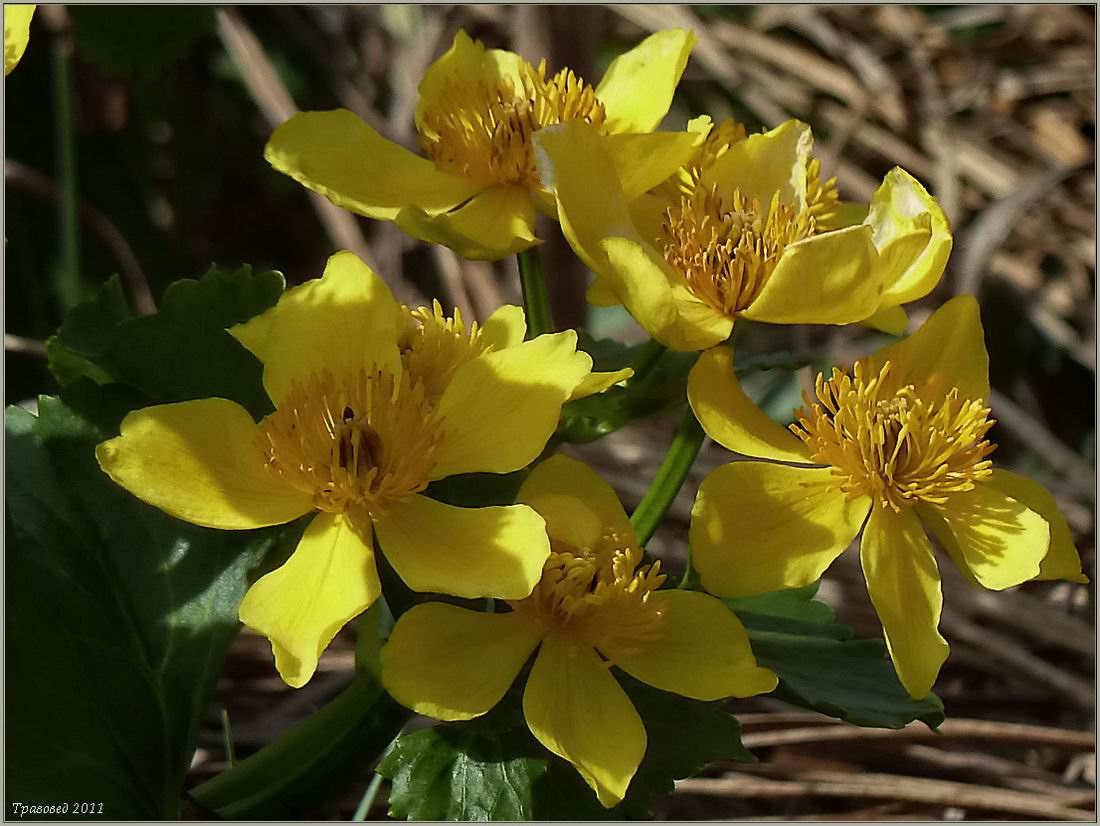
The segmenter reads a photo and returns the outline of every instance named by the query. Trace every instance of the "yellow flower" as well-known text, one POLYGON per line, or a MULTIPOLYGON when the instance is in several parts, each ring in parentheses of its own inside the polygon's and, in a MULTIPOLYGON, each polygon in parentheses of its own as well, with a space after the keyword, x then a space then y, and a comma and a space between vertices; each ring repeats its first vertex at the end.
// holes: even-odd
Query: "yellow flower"
POLYGON ((350 252, 331 257, 323 277, 287 291, 273 309, 229 331, 263 363, 263 383, 276 408, 258 424, 235 402, 214 398, 151 407, 128 414, 118 436, 97 447, 99 464, 116 482, 140 498, 184 521, 219 529, 240 530, 281 524, 315 513, 290 560, 252 585, 240 607, 241 621, 270 639, 280 675, 295 688, 310 680, 320 654, 341 627, 377 599, 380 589, 374 558, 374 535, 395 570, 412 589, 469 597, 524 598, 536 584, 550 550, 543 519, 527 505, 459 509, 422 495, 429 482, 469 472, 507 473, 526 466, 538 456, 556 427, 562 404, 591 371, 591 357, 576 350, 576 333, 565 332, 516 343, 513 307, 490 317, 479 333, 486 349, 451 368, 454 352, 423 353, 422 343, 399 342, 399 309, 384 282, 350 252))
POLYGON ((608 149, 617 164, 627 171, 637 194, 656 184, 681 164, 685 146, 689 151, 695 137, 681 133, 652 133, 668 109, 694 41, 693 34, 677 29, 656 33, 614 61, 595 90, 567 68, 549 77, 544 61, 536 68, 511 51, 489 50, 459 30, 451 49, 430 66, 420 85, 415 121, 425 159, 389 141, 348 110, 300 113, 275 130, 264 152, 272 166, 346 209, 374 219, 395 221, 405 232, 421 240, 447 245, 465 257, 493 260, 539 244, 534 232, 536 207, 554 216, 554 201, 543 189, 536 170, 532 134, 547 125, 581 119, 609 137, 608 149))
POLYGON ((975 584, 998 591, 1035 578, 1086 581, 1067 527, 1048 491, 1025 477, 991 467, 988 360, 976 301, 961 295, 938 309, 916 333, 856 363, 851 371, 839 370, 818 377, 814 400, 808 396, 789 432, 778 425, 748 399, 734 376, 731 351, 723 346, 703 353, 689 377, 688 401, 707 434, 732 451, 771 462, 737 461, 716 469, 702 483, 694 506, 690 537, 694 563, 705 589, 721 596, 744 596, 814 583, 862 530, 861 561, 868 588, 901 682, 914 698, 929 692, 949 649, 937 629, 942 601, 938 568, 924 527, 930 528, 961 571, 975 584))
POLYGON ((509 612, 480 613, 440 602, 419 604, 400 618, 382 652, 382 681, 395 699, 419 713, 445 721, 468 720, 487 713, 502 698, 535 649, 539 651, 524 690, 523 707, 529 729, 547 749, 572 763, 606 808, 621 801, 647 747, 642 720, 609 668, 613 665, 651 686, 700 700, 750 696, 774 690, 778 678, 757 664, 742 624, 721 602, 704 593, 658 589, 665 579, 659 564, 641 565, 643 552, 614 491, 588 466, 559 454, 539 465, 523 485, 518 497, 545 518, 552 550, 539 583, 528 598, 509 601, 509 612))
POLYGON ((588 297, 596 305, 623 304, 652 336, 675 350, 702 350, 727 339, 738 316, 773 323, 870 324, 900 334, 907 320, 899 305, 927 294, 942 275, 951 246, 951 233, 941 209, 917 181, 900 169, 890 171, 868 206, 839 202, 834 180, 821 181, 819 162, 811 156, 812 136, 807 125, 791 120, 768 132, 746 137, 743 129, 729 122, 714 128, 706 117, 689 122, 688 133, 697 135, 698 144, 676 175, 635 198, 621 183, 598 135, 586 124, 574 121, 545 129, 536 136, 543 182, 556 193, 561 228, 576 252, 597 275, 588 297))
MULTIPOLYGON (((473 321, 468 327, 458 310, 450 317, 446 316, 439 302, 433 300, 433 307, 413 310, 403 305, 399 308, 398 327, 398 344, 406 372, 416 380, 423 381, 428 398, 438 399, 456 370, 467 361, 480 355, 521 344, 526 336, 526 322, 523 308, 515 305, 504 305, 496 310, 483 326, 473 321)), ((589 372, 568 396, 570 401, 598 394, 634 375, 632 367, 609 372, 589 372)))
POLYGON ((36 8, 35 4, 4 4, 5 68, 4 72, 5 77, 12 71, 21 59, 29 41, 29 30, 32 17, 36 8))

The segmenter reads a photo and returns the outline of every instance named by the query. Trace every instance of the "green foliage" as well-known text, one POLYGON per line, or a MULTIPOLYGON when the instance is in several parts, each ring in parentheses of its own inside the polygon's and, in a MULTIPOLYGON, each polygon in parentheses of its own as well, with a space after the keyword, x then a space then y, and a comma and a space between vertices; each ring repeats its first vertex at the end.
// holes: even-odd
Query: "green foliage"
POLYGON ((38 416, 11 407, 5 416, 8 490, 6 499, 8 604, 7 669, 7 802, 59 803, 102 800, 107 818, 177 818, 180 790, 194 750, 198 724, 207 705, 227 649, 238 629, 236 607, 246 588, 248 572, 272 543, 272 531, 233 535, 186 525, 132 498, 98 469, 93 447, 107 435, 56 398, 41 397, 38 416))
POLYGON ((519 687, 525 682, 522 676, 507 697, 490 714, 469 722, 445 724, 402 737, 377 770, 392 781, 390 816, 412 820, 543 820, 644 818, 651 816, 654 798, 672 792, 675 780, 694 775, 708 763, 722 758, 750 762, 754 759, 740 742, 740 725, 720 704, 699 702, 658 690, 616 673, 643 720, 649 737, 645 756, 623 802, 610 810, 604 809, 571 764, 547 752, 530 733, 522 716, 519 687))
POLYGON ((81 54, 111 74, 143 78, 158 74, 182 58, 199 37, 214 30, 214 8, 209 6, 74 6, 69 8, 74 37, 81 54))
POLYGON ((813 598, 817 590, 815 585, 748 598, 724 600, 738 615, 747 628, 754 651, 760 664, 772 669, 780 678, 780 685, 772 697, 862 726, 900 728, 918 719, 935 729, 944 719, 943 704, 933 693, 919 700, 912 699, 900 684, 882 640, 856 640, 850 627, 836 623, 832 609, 813 598))
MULTIPOLYGON (((563 407, 561 422, 557 432, 562 441, 582 443, 599 439, 640 419, 674 410, 685 403, 687 378, 698 354, 667 352, 647 375, 630 379, 624 385, 612 387, 605 392, 569 403, 563 407)), ((594 339, 582 332, 578 346, 592 355, 595 371, 612 371, 628 367, 636 360, 644 345, 629 346, 610 339, 594 339)))
POLYGON ((159 311, 152 316, 132 317, 127 312, 117 279, 113 279, 90 301, 74 309, 50 344, 50 367, 63 385, 82 375, 104 384, 109 380, 127 385, 146 396, 148 403, 164 403, 219 396, 239 402, 257 417, 272 409, 262 385, 262 365, 225 330, 274 306, 286 285, 280 272, 263 272, 253 275, 248 265, 234 271, 212 267, 201 280, 178 280, 165 291, 159 311))

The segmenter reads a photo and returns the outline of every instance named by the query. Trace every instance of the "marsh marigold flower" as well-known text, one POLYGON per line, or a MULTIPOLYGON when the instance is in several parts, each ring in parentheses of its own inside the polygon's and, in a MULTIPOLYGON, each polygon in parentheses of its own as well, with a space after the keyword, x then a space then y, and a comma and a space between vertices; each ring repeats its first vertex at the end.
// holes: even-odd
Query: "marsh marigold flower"
POLYGON ((11 72, 21 59, 29 41, 29 32, 31 20, 36 8, 35 4, 5 4, 3 8, 4 20, 5 52, 5 76, 11 72))
POLYGON ((745 596, 806 585, 816 580, 862 531, 860 557, 868 588, 900 680, 914 698, 929 692, 949 650, 937 629, 942 601, 938 568, 925 528, 932 531, 960 570, 973 584, 998 591, 1035 578, 1086 581, 1066 524, 1048 491, 1026 477, 993 467, 991 457, 988 362, 976 300, 963 295, 942 306, 914 334, 855 363, 852 369, 821 374, 790 430, 784 430, 749 400, 734 377, 731 350, 722 346, 703 353, 689 377, 689 402, 705 431, 720 444, 742 455, 771 461, 737 461, 718 468, 703 481, 694 506, 690 534, 693 561, 706 590, 721 596, 745 596))
POLYGON ((621 801, 646 749, 646 733, 639 715, 612 673, 611 665, 652 686, 699 700, 750 696, 774 690, 778 680, 772 672, 758 666, 741 622, 719 600, 699 592, 659 589, 665 578, 659 563, 643 564, 643 552, 614 491, 588 466, 559 454, 538 465, 522 486, 518 498, 544 517, 552 548, 541 579, 529 597, 508 601, 509 610, 486 614, 439 602, 416 605, 400 618, 382 652, 382 679, 393 698, 421 714, 445 721, 469 720, 486 713, 500 701, 534 651, 538 651, 524 689, 523 710, 529 729, 544 746, 573 765, 607 808, 621 801))
POLYGON ((696 145, 672 177, 635 198, 623 187, 598 135, 584 123, 567 123, 541 131, 536 138, 543 182, 556 193, 560 225, 571 246, 597 276, 588 299, 598 305, 622 304, 655 339, 677 350, 703 350, 728 338, 737 317, 784 324, 803 323, 840 324, 863 322, 900 334, 907 320, 899 305, 927 294, 942 275, 952 242, 947 220, 936 202, 915 179, 897 167, 887 175, 868 206, 840 202, 833 179, 822 180, 809 127, 793 119, 768 132, 746 136, 743 129, 730 121, 714 127, 706 117, 689 122, 688 133, 697 135, 696 145))
POLYGON ((514 53, 489 49, 459 30, 451 49, 430 66, 420 84, 415 123, 424 158, 384 138, 354 114, 344 109, 297 114, 274 131, 264 154, 273 167, 348 210, 374 219, 394 221, 413 238, 446 245, 468 258, 495 259, 535 246, 534 224, 537 207, 554 216, 554 198, 545 192, 536 168, 532 136, 547 125, 581 120, 608 138, 608 151, 636 195, 655 185, 679 165, 683 147, 690 149, 693 137, 684 133, 652 133, 667 111, 694 41, 694 35, 678 29, 658 32, 612 62, 601 82, 594 89, 568 69, 550 75, 544 61, 536 68, 514 53))
POLYGON ((435 350, 398 327, 403 315, 383 281, 350 252, 331 257, 323 277, 286 291, 274 308, 229 331, 263 363, 263 383, 276 409, 258 423, 236 402, 214 398, 155 406, 133 412, 122 421, 121 435, 98 446, 99 464, 120 486, 185 522, 235 531, 282 524, 313 513, 298 548, 283 565, 252 584, 239 609, 242 622, 270 638, 279 673, 289 685, 300 687, 312 677, 319 655, 338 630, 375 600, 381 592, 373 554, 375 535, 394 569, 411 588, 460 596, 520 599, 531 593, 550 551, 542 517, 526 505, 461 509, 424 496, 429 482, 460 473, 515 471, 535 460, 556 427, 562 404, 589 374, 592 359, 577 350, 575 332, 544 335, 523 343, 512 308, 490 317, 478 332, 479 351, 435 350))

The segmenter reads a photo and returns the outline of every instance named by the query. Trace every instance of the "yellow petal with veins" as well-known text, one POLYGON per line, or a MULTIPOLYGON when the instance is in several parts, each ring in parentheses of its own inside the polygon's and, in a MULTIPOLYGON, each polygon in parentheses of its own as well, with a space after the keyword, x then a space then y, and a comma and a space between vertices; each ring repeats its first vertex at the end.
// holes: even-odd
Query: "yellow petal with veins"
POLYGON ((883 626, 888 649, 902 684, 913 699, 923 698, 931 689, 949 650, 946 642, 937 630, 942 604, 940 579, 931 546, 913 509, 904 509, 897 513, 887 507, 878 506, 872 510, 861 544, 861 562, 872 602, 883 626))
POLYGON ((266 467, 266 458, 259 445, 263 430, 242 407, 226 399, 212 398, 143 408, 127 415, 121 425, 121 435, 97 446, 96 455, 101 467, 115 482, 143 500, 176 517, 194 524, 226 530, 242 530, 287 523, 313 509, 312 497, 286 484, 266 467))
POLYGON ((669 29, 652 34, 631 50, 614 59, 596 89, 596 96, 605 106, 608 128, 613 132, 651 132, 656 129, 667 112, 696 40, 694 33, 680 29, 669 29))
POLYGON ((241 622, 270 639, 279 673, 288 685, 297 688, 307 683, 315 671, 320 654, 344 625, 371 605, 381 592, 370 537, 369 521, 364 518, 353 521, 343 514, 322 513, 314 517, 293 554, 282 566, 260 578, 246 593, 239 610, 241 622))
POLYGON ((805 586, 816 581, 856 537, 871 507, 871 500, 864 496, 851 501, 832 487, 833 476, 829 468, 792 467, 753 461, 738 461, 719 467, 702 481, 692 512, 689 536, 693 563, 706 590, 722 597, 740 597, 805 586))
POLYGON ((395 223, 408 234, 423 241, 446 246, 467 259, 492 261, 512 255, 541 243, 535 235, 535 207, 526 187, 506 184, 492 186, 477 194, 468 202, 450 212, 429 213, 414 205, 403 208, 395 217, 395 223))
POLYGON ((419 714, 445 721, 468 720, 485 714, 500 701, 539 642, 541 631, 523 612, 483 613, 440 602, 429 602, 414 606, 400 617, 381 652, 382 680, 386 689, 396 700, 419 714))
POLYGON ((525 689, 523 703, 525 718, 532 733, 548 750, 571 763, 595 792, 601 804, 609 809, 622 800, 645 752, 647 739, 643 723, 626 694, 592 648, 552 634, 543 642, 525 689))
POLYGON ((483 354, 459 367, 440 399, 438 408, 444 430, 431 478, 436 479, 460 473, 483 472, 506 473, 525 467, 537 457, 556 428, 563 404, 591 371, 592 359, 585 353, 576 351, 576 332, 566 331, 542 336, 502 350, 483 354))
POLYGON ((397 343, 398 306, 384 281, 351 252, 340 252, 329 258, 323 276, 287 290, 273 308, 228 331, 264 363, 263 382, 269 396, 276 405, 284 399, 295 381, 301 382, 327 371, 339 380, 363 370, 387 369, 396 374, 401 369, 397 343))
POLYGON ((788 430, 780 426, 750 400, 742 388, 734 370, 732 349, 725 347, 716 347, 702 353, 689 374, 687 393, 689 403, 697 419, 710 437, 728 449, 746 456, 789 462, 810 463, 810 456, 801 440, 788 430))
POLYGON ((639 641, 624 649, 600 645, 602 653, 631 676, 657 688, 695 699, 709 701, 733 697, 747 697, 774 691, 778 681, 774 673, 757 665, 746 631, 738 618, 722 602, 708 594, 677 590, 655 591, 649 598, 663 617, 660 633, 650 639, 639 641))
POLYGON ((409 587, 416 591, 442 593, 471 599, 485 597, 515 600, 528 596, 538 581, 550 552, 544 521, 535 511, 524 505, 466 508, 449 505, 416 494, 405 501, 391 504, 375 518, 375 529, 382 552, 409 587))
POLYGON ((605 531, 614 531, 624 537, 633 538, 634 532, 617 494, 603 478, 586 464, 561 454, 556 454, 538 465, 521 485, 516 501, 533 507, 546 521, 548 536, 576 548, 594 547, 605 531))

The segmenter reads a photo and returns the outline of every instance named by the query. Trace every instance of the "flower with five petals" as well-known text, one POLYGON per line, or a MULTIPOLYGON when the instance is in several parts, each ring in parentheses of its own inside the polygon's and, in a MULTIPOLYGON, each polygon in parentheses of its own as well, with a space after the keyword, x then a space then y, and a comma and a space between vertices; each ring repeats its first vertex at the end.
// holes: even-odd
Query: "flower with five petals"
POLYGON ((608 138, 608 150, 615 163, 629 174, 630 185, 639 193, 659 182, 678 166, 682 148, 693 145, 691 134, 653 132, 667 111, 694 41, 693 34, 676 29, 658 32, 613 61, 595 89, 567 69, 549 77, 544 61, 537 68, 510 51, 488 49, 459 30, 450 49, 430 66, 420 84, 415 123, 424 158, 386 139, 347 109, 299 113, 275 130, 264 152, 272 166, 348 210, 374 219, 394 221, 403 231, 421 240, 446 245, 467 258, 494 260, 539 244, 533 231, 537 207, 553 217, 555 204, 540 182, 534 158, 533 134, 550 124, 583 120, 608 138))
POLYGON ((483 347, 452 365, 453 351, 417 356, 419 345, 399 337, 400 311, 384 282, 351 253, 331 257, 322 277, 286 291, 274 308, 229 331, 263 363, 263 383, 275 409, 258 423, 238 404, 217 397, 155 406, 131 412, 121 424, 121 434, 96 448, 100 465, 117 483, 145 501, 184 521, 219 529, 240 530, 285 524, 311 513, 305 533, 289 560, 251 585, 240 607, 240 619, 270 640, 280 675, 295 688, 310 680, 321 652, 343 625, 368 607, 381 592, 375 563, 375 537, 398 575, 413 589, 469 597, 524 598, 532 592, 550 552, 543 519, 528 506, 457 508, 424 495, 429 482, 465 472, 514 472, 537 458, 556 426, 562 405, 591 371, 591 357, 576 350, 575 332, 564 332, 519 342, 511 309, 489 318, 478 333, 483 347))
POLYGON ((680 590, 658 590, 665 579, 658 563, 644 566, 642 550, 614 491, 587 465, 559 454, 540 464, 524 483, 516 500, 533 508, 545 518, 552 549, 541 579, 529 597, 508 601, 509 610, 487 614, 436 601, 417 605, 401 616, 382 652, 382 682, 395 699, 419 713, 445 721, 470 720, 486 713, 500 701, 533 653, 538 650, 523 693, 524 716, 532 733, 545 747, 573 765, 607 808, 622 800, 647 748, 643 722, 611 670, 612 664, 645 684, 698 700, 753 696, 775 689, 777 677, 757 664, 742 624, 728 608, 709 594, 680 590))
POLYGON ((1086 581, 1066 523, 1047 490, 1023 476, 991 467, 988 364, 977 304, 973 297, 959 296, 942 306, 913 334, 844 369, 817 377, 815 400, 809 397, 788 432, 747 399, 732 370, 732 351, 722 346, 703 353, 689 376, 689 403, 707 434, 732 451, 764 461, 736 461, 716 469, 702 482, 693 508, 690 537, 694 565, 706 590, 721 596, 738 597, 803 586, 816 581, 862 531, 860 557, 871 600, 882 623, 889 652, 903 686, 915 698, 930 691, 949 649, 937 629, 942 602, 938 568, 925 528, 930 529, 972 584, 999 591, 1032 579, 1086 581))

